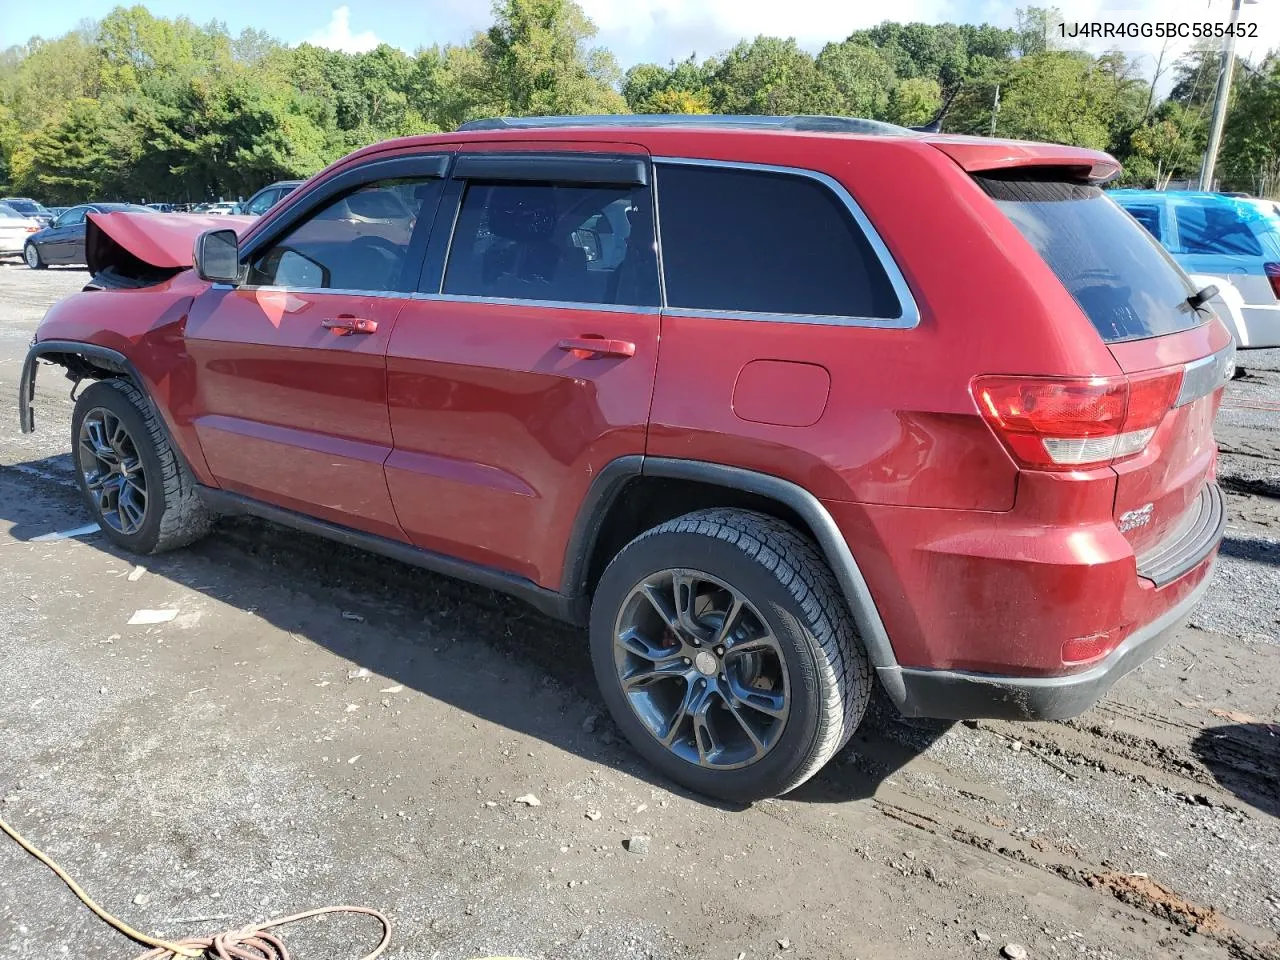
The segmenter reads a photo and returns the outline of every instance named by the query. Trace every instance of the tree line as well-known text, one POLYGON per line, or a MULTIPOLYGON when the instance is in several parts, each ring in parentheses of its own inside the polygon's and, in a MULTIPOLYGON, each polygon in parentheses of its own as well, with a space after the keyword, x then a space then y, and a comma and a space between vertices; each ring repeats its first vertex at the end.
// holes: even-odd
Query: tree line
MULTIPOLYGON (((154 17, 144 6, 121 7, 54 40, 33 39, 0 53, 0 189, 62 204, 107 198, 188 201, 244 196, 272 180, 305 177, 359 146, 400 135, 454 129, 465 120, 498 115, 617 113, 835 114, 920 126, 940 116, 946 132, 1056 141, 1109 150, 1125 164, 1125 183, 1151 186, 1197 175, 1221 56, 1206 44, 1156 68, 1172 91, 1166 98, 1133 59, 1117 51, 1099 56, 1047 44, 1057 10, 1020 8, 1014 28, 964 24, 883 23, 828 44, 814 57, 790 39, 760 36, 711 57, 620 69, 612 53, 592 44, 596 29, 574 0, 494 0, 492 26, 463 44, 425 47, 412 54, 386 44, 351 55, 305 43, 292 47, 252 28, 233 36, 222 23, 154 17)), ((1268 195, 1280 192, 1280 57, 1273 54, 1256 64, 1240 62, 1219 169, 1223 187, 1268 195)))

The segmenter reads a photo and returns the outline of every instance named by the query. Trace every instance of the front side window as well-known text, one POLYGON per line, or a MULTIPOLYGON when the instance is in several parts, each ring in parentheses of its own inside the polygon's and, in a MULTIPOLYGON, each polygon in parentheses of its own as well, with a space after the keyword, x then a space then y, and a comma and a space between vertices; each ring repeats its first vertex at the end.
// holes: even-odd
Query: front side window
POLYGON ((417 276, 409 276, 408 248, 420 215, 431 217, 443 183, 437 178, 392 178, 367 184, 329 202, 281 237, 269 248, 255 255, 249 266, 246 282, 250 285, 379 292, 412 291, 417 276))
POLYGON ((83 223, 85 221, 88 208, 84 207, 76 207, 66 212, 57 222, 58 227, 72 226, 83 223))
POLYGON ((441 292, 454 295, 605 305, 656 306, 659 302, 656 260, 647 192, 642 187, 611 185, 580 185, 501 182, 469 182, 462 201, 441 292))
POLYGON ((668 306, 719 311, 891 319, 901 316, 902 307, 885 270, 867 238, 842 201, 826 185, 808 176, 716 166, 673 164, 658 167, 659 220, 668 306))

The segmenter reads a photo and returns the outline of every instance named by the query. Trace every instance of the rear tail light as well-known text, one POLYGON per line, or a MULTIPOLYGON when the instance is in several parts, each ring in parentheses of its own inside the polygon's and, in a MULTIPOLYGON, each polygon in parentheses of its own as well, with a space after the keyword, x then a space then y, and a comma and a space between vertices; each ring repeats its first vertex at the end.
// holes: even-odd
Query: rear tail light
POLYGON ((1084 378, 981 376, 974 379, 970 389, 980 412, 1014 458, 1026 467, 1045 470, 1066 470, 1101 466, 1142 452, 1175 402, 1184 372, 1179 368, 1150 375, 1084 378))
POLYGON ((1274 294, 1279 301, 1280 299, 1280 263, 1264 263, 1264 269, 1274 294))
POLYGON ((41 228, 38 226, 29 226, 24 228, 27 233, 33 233, 38 232, 41 228))

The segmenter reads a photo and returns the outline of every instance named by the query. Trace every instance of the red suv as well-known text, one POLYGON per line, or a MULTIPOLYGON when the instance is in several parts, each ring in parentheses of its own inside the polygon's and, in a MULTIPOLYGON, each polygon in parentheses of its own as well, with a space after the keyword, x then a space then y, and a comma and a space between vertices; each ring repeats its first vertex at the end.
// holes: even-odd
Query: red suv
POLYGON ((923 134, 868 121, 804 117, 596 117, 477 121, 453 133, 396 140, 359 151, 318 174, 261 218, 192 236, 217 222, 178 216, 95 215, 87 240, 94 281, 50 310, 31 349, 20 390, 24 431, 39 359, 96 382, 79 393, 71 435, 83 494, 109 539, 141 554, 170 549, 202 536, 216 513, 250 513, 518 595, 551 615, 588 626, 602 697, 633 746, 672 780, 737 801, 784 793, 814 774, 852 735, 876 681, 904 714, 942 718, 1062 718, 1080 713, 1155 649, 1204 592, 1224 524, 1211 424, 1234 358, 1231 337, 1183 272, 1099 186, 1119 170, 1109 155, 1072 147, 923 134))

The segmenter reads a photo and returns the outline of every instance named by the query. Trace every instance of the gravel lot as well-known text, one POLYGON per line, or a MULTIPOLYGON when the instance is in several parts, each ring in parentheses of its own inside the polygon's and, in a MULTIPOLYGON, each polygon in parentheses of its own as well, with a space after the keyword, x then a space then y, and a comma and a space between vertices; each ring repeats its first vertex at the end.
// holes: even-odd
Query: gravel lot
MULTIPOLYGON (((1230 520, 1215 588, 1174 644, 1077 721, 1047 724, 907 724, 879 706, 850 746, 821 776, 784 800, 731 809, 674 790, 642 766, 601 717, 582 636, 498 595, 252 521, 227 522, 194 549, 149 559, 143 574, 99 536, 40 543, 32 538, 85 522, 70 476, 68 384, 47 373, 40 379, 36 435, 21 437, 12 406, 0 430, 0 815, 53 855, 107 907, 141 928, 172 937, 220 930, 322 904, 356 902, 385 909, 396 927, 390 957, 459 960, 493 954, 564 958, 996 958, 1007 944, 1025 945, 1031 957, 1280 959, 1280 351, 1244 354, 1247 375, 1231 384, 1218 427, 1230 520), (137 609, 176 608, 170 623, 127 626, 137 609), (646 855, 626 849, 631 836, 651 837, 646 855)), ((40 865, 0 839, 0 956, 43 960, 56 955, 129 958, 140 951, 97 921, 40 865)), ((0 394, 13 399, 25 348, 45 307, 83 284, 84 273, 0 264, 0 394)), ((286 935, 298 960, 345 960, 371 947, 372 925, 344 918, 295 928, 286 935)))

